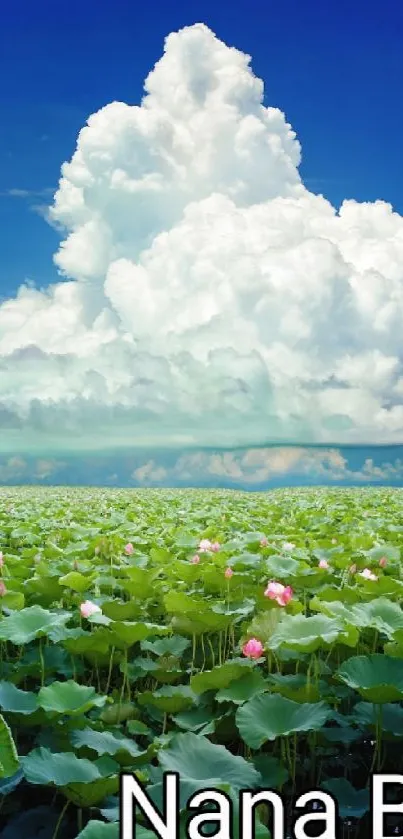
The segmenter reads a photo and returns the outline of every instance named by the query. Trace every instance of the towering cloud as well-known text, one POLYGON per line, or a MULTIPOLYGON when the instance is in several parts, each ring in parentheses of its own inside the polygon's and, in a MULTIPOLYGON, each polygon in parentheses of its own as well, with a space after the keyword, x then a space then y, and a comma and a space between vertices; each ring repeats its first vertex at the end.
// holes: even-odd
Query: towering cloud
POLYGON ((401 326, 403 318, 403 220, 387 203, 344 202, 339 211, 304 187, 299 174, 300 144, 281 110, 263 106, 263 84, 252 73, 249 57, 221 42, 205 25, 197 24, 167 37, 163 56, 145 81, 145 95, 139 107, 114 102, 91 116, 79 135, 72 161, 65 163, 50 215, 67 231, 55 259, 61 280, 45 292, 25 287, 0 306, 0 447, 65 449, 116 446, 243 446, 273 442, 364 443, 403 442, 403 383, 401 326))

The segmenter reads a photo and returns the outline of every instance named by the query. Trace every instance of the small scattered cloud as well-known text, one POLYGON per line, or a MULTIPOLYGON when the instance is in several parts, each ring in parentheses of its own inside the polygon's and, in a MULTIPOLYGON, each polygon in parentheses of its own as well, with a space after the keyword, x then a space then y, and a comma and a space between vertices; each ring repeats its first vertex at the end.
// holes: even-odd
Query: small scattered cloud
POLYGON ((50 187, 36 190, 17 188, 12 188, 5 190, 0 191, 0 196, 5 197, 26 199, 41 198, 50 198, 54 193, 54 188, 50 187))
POLYGON ((384 462, 379 465, 375 465, 372 458, 366 458, 362 468, 358 470, 346 470, 347 477, 354 477, 355 480, 359 480, 363 482, 374 481, 401 481, 403 478, 403 459, 398 458, 393 462, 384 462))
POLYGON ((42 480, 50 478, 54 474, 65 466, 65 464, 63 461, 59 461, 55 459, 40 459, 36 461, 35 466, 33 472, 33 477, 42 480))
POLYGON ((132 479, 142 484, 151 483, 162 483, 167 478, 168 472, 163 466, 159 466, 155 464, 154 460, 151 460, 134 470, 131 476, 132 479))
POLYGON ((119 480, 119 476, 117 472, 114 472, 114 473, 107 475, 105 479, 105 485, 108 486, 114 486, 118 484, 119 480))
POLYGON ((6 191, 1 193, 3 196, 6 195, 10 197, 24 198, 28 198, 33 194, 28 190, 14 188, 16 189, 10 189, 6 191))
POLYGON ((23 479, 27 471, 27 464, 25 460, 18 456, 13 456, 0 463, 0 483, 7 483, 11 481, 18 481, 19 479, 23 479))

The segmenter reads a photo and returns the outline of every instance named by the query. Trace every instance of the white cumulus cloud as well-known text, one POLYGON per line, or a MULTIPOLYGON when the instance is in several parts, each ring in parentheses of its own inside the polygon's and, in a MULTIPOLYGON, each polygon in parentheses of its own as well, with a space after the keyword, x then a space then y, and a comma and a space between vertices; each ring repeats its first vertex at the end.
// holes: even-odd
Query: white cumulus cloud
MULTIPOLYGON (((282 111, 263 105, 263 84, 252 72, 249 57, 221 42, 204 24, 196 24, 168 36, 163 55, 145 81, 145 96, 138 107, 115 101, 91 116, 79 135, 72 159, 64 164, 49 219, 66 233, 55 258, 61 281, 44 291, 22 286, 17 296, 0 305, 0 448, 49 450, 130 446, 248 446, 268 443, 401 443, 403 439, 403 381, 401 325, 403 317, 403 219, 386 203, 345 201, 339 210, 304 186, 298 170, 302 149, 282 111)), ((226 464, 236 474, 238 466, 226 464)))

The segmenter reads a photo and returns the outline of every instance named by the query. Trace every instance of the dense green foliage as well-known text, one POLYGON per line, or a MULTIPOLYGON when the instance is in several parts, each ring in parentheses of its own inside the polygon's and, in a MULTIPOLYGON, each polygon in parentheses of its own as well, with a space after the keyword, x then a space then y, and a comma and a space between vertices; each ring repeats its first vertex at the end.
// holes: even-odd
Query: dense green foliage
MULTIPOLYGON (((293 796, 316 785, 336 795, 345 837, 353 820, 367 818, 369 803, 368 784, 371 771, 403 771, 403 623, 402 596, 403 496, 401 490, 343 489, 280 490, 264 494, 189 490, 142 491, 38 489, 0 489, 1 610, 0 623, 0 839, 117 839, 119 771, 133 772, 147 785, 150 797, 161 807, 163 770, 180 770, 182 806, 192 793, 208 785, 227 790, 236 802, 239 789, 265 787, 283 791, 292 818, 293 796), (264 594, 270 580, 292 588, 292 596, 285 606, 264 594), (263 644, 262 654, 253 659, 242 653, 250 638, 263 644), (79 606, 87 600, 100 608, 84 618, 79 606), (202 538, 220 543, 213 550, 199 551, 202 538)), ((256 838, 269 837, 266 813, 262 810, 256 838)), ((154 836, 144 828, 143 839, 154 836)))

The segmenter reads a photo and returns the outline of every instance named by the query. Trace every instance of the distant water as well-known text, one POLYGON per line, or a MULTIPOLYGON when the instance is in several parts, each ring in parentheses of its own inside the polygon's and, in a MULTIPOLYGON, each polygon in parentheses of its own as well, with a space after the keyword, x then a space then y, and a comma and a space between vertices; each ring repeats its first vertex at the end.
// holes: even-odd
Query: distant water
POLYGON ((264 490, 272 487, 329 485, 338 486, 361 486, 370 485, 403 486, 403 446, 303 446, 291 445, 227 450, 223 449, 132 450, 107 451, 96 453, 82 452, 27 456, 14 451, 0 456, 0 485, 118 486, 123 487, 148 486, 229 488, 251 490, 264 490))

